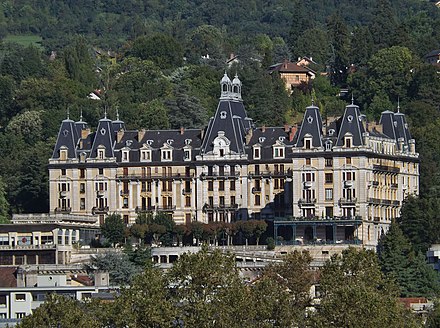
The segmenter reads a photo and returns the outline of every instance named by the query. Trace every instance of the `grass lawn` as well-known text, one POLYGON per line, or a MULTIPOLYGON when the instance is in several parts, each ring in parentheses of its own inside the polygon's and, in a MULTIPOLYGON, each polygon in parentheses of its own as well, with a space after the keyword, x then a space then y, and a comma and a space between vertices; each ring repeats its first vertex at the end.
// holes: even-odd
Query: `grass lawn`
POLYGON ((14 42, 19 44, 25 46, 33 45, 39 48, 43 48, 42 47, 40 43, 42 40, 41 36, 35 35, 7 35, 3 40, 3 42, 14 42))

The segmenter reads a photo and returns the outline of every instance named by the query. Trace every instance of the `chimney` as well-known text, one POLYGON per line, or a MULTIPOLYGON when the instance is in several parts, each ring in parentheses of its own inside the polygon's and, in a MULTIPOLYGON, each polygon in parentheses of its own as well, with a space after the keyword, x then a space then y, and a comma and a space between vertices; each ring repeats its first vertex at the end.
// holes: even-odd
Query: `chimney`
POLYGON ((284 124, 284 132, 287 132, 285 133, 289 132, 290 128, 288 124, 284 124))
POLYGON ((82 139, 86 139, 87 137, 90 133, 90 128, 84 128, 86 129, 82 129, 81 132, 81 137, 82 139))
POLYGON ((121 141, 124 134, 124 130, 122 129, 120 129, 117 133, 117 142, 119 143, 121 141))
POLYGON ((264 133, 266 130, 266 128, 264 124, 261 128, 261 131, 264 133))
POLYGON ((140 129, 142 130, 138 130, 138 142, 142 142, 140 141, 144 138, 146 131, 145 129, 140 129))
POLYGON ((246 136, 246 145, 248 145, 249 144, 251 139, 253 135, 253 130, 254 129, 250 128, 247 133, 246 136))
POLYGON ((181 127, 180 130, 180 135, 183 135, 184 133, 184 127, 181 127))
POLYGON ((297 131, 297 127, 298 128, 295 124, 295 126, 292 126, 289 133, 289 141, 292 142, 297 131))
POLYGON ((203 140, 205 131, 204 129, 201 129, 201 137, 200 135, 201 140, 203 140))

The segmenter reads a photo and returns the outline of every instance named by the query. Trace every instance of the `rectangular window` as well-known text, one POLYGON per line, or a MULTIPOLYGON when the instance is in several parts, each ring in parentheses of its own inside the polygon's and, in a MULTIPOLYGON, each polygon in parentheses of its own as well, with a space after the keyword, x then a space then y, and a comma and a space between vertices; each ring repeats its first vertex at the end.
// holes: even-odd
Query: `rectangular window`
POLYGON ((260 148, 254 148, 254 159, 260 159, 260 148))
POLYGON ((85 178, 85 169, 80 169, 80 178, 83 179, 85 178))
POLYGON ((332 167, 333 165, 333 158, 325 158, 325 167, 332 167))
POLYGON ((221 180, 219 182, 219 191, 224 191, 225 187, 225 181, 221 180))
POLYGON ((351 161, 351 157, 347 157, 346 160, 346 164, 351 164, 352 162, 351 161))
POLYGON ((208 181, 208 191, 213 191, 214 187, 213 189, 213 181, 208 181))
POLYGON ((306 158, 305 161, 306 165, 311 165, 311 159, 310 158, 306 158))
POLYGON ((128 208, 128 198, 123 198, 123 208, 128 208))
POLYGON ((235 205, 236 204, 236 200, 235 196, 231 196, 230 199, 230 201, 231 205, 235 205))
POLYGON ((6 305, 7 304, 7 300, 6 295, 0 295, 0 307, 2 307, 6 305))
POLYGON ((261 200, 260 199, 260 195, 255 195, 255 204, 256 206, 260 206, 261 200))
POLYGON ((85 210, 85 198, 80 198, 80 210, 85 210))
POLYGON ((98 170, 98 174, 101 175, 105 174, 104 173, 104 169, 103 168, 99 168, 98 170))
POLYGON ((65 176, 66 174, 66 169, 61 169, 61 175, 65 176))
POLYGON ((190 150, 184 150, 184 160, 187 161, 191 159, 190 152, 190 150))
POLYGON ((331 188, 326 188, 325 191, 325 200, 333 200, 333 189, 331 188))
POLYGON ((220 206, 225 206, 225 197, 224 196, 220 196, 219 198, 219 202, 220 206))
POLYGON ((187 207, 191 207, 191 198, 190 196, 186 196, 185 199, 185 206, 187 207))
POLYGON ((231 180, 230 183, 230 190, 235 190, 235 180, 231 180))
POLYGON ((333 173, 325 173, 325 183, 333 183, 333 173))
POLYGON ((26 294, 15 294, 15 300, 18 301, 25 301, 26 299, 26 294))
POLYGON ((276 148, 274 148, 274 158, 284 158, 284 148, 278 147, 276 148))
POLYGON ((311 149, 311 140, 310 139, 306 139, 305 142, 305 148, 307 149, 311 149))
POLYGON ((80 183, 80 193, 85 193, 85 183, 80 183))
POLYGON ((7 236, 0 236, 0 246, 5 246, 9 245, 9 237, 7 236))

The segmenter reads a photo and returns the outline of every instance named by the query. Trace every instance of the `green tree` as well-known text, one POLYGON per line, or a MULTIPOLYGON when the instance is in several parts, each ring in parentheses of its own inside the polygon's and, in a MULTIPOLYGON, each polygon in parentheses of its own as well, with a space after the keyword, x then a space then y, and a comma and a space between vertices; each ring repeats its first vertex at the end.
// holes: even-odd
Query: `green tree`
POLYGON ((92 273, 96 270, 106 271, 109 272, 110 283, 113 285, 120 286, 126 285, 130 283, 136 274, 139 274, 144 268, 141 266, 136 267, 133 262, 131 262, 128 255, 124 253, 118 252, 108 252, 104 253, 100 253, 96 255, 91 258, 91 262, 85 266, 88 271, 92 273))
POLYGON ((342 18, 339 14, 335 14, 330 17, 327 25, 328 33, 331 38, 331 47, 332 51, 330 63, 330 77, 333 85, 345 85, 347 76, 348 69, 350 65, 349 58, 349 42, 350 42, 348 29, 345 23, 342 18))
POLYGON ((121 296, 117 298, 114 304, 113 309, 108 319, 116 327, 126 327, 130 328, 147 327, 176 327, 172 324, 176 318, 178 308, 170 297, 169 284, 167 278, 162 270, 157 268, 147 267, 144 272, 136 277, 130 287, 122 290, 121 296))
POLYGON ((33 311, 32 315, 25 318, 16 326, 20 328, 28 328, 39 327, 43 328, 62 327, 68 328, 87 327, 102 327, 98 318, 94 315, 92 315, 91 306, 90 304, 86 304, 70 298, 61 296, 54 294, 48 294, 44 303, 33 311))
POLYGON ((143 60, 150 60, 157 64, 162 69, 168 69, 181 66, 183 59, 183 50, 181 44, 172 36, 164 34, 157 34, 150 37, 142 36, 134 40, 132 47, 129 53, 131 55, 139 58, 143 60))
POLYGON ((420 296, 431 297, 437 295, 440 289, 438 274, 434 271, 432 267, 427 264, 423 255, 414 252, 409 241, 404 235, 397 223, 392 223, 388 232, 382 237, 378 246, 378 250, 379 260, 382 270, 386 275, 395 280, 400 288, 400 293, 402 297, 420 296))
POLYGON ((139 125, 143 128, 150 129, 166 129, 170 127, 168 116, 168 112, 166 108, 163 104, 159 99, 154 99, 148 103, 140 104, 140 121, 139 125))
POLYGON ((0 224, 5 223, 9 223, 9 204, 6 198, 7 194, 6 195, 5 184, 2 177, 0 175, 0 224))
POLYGON ((174 287, 175 296, 174 300, 180 304, 178 318, 182 320, 186 326, 197 328, 202 327, 247 327, 246 321, 251 311, 248 301, 248 291, 239 276, 233 256, 222 254, 218 249, 210 253, 205 246, 200 252, 193 254, 184 253, 169 272, 169 284, 174 287), (237 317, 237 313, 242 314, 237 317))
POLYGON ((315 314, 311 316, 312 327, 367 327, 371 328, 378 327, 421 327, 421 323, 407 310, 403 306, 398 300, 398 287, 385 278, 380 269, 375 252, 351 248, 343 252, 342 256, 333 256, 331 260, 327 262, 321 271, 320 278, 321 300, 320 305, 315 314))
POLYGON ((120 243, 124 243, 124 229, 125 227, 120 215, 115 213, 108 215, 105 219, 104 223, 101 227, 101 232, 104 237, 114 246, 120 243))

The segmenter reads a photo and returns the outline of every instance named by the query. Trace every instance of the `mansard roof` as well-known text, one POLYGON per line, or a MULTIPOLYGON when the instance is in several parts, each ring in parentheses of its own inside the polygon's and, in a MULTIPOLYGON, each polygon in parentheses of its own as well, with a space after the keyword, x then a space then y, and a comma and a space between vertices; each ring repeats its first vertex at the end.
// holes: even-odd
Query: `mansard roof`
POLYGON ((213 151, 213 145, 214 139, 224 132, 224 136, 230 141, 230 151, 237 154, 245 154, 245 137, 247 132, 251 127, 251 120, 248 118, 242 101, 229 99, 220 99, 215 116, 210 119, 201 148, 201 152, 204 154, 208 154, 213 151))
POLYGON ((105 158, 113 158, 114 156, 113 148, 115 141, 115 137, 111 119, 104 118, 99 121, 97 130, 94 136, 94 138, 90 153, 90 158, 97 158, 97 149, 101 147, 105 147, 105 158))
POLYGON ((57 140, 52 157, 52 158, 56 159, 60 158, 60 152, 61 148, 66 149, 67 151, 67 157, 71 159, 76 157, 76 146, 79 138, 77 130, 74 121, 69 119, 66 119, 62 121, 58 135, 57 140))
POLYGON ((396 142, 398 147, 400 148, 400 141, 403 141, 404 146, 408 146, 409 142, 411 139, 411 135, 409 131, 407 121, 406 123, 406 118, 404 114, 399 112, 395 113, 391 111, 385 111, 381 113, 380 123, 383 127, 383 133, 390 138, 394 139, 396 142))
POLYGON ((317 106, 312 105, 312 106, 307 107, 304 115, 303 120, 298 133, 295 139, 296 147, 304 147, 304 138, 308 137, 312 138, 312 147, 322 147, 322 119, 319 110, 317 106))
POLYGON ((344 137, 349 134, 352 138, 352 146, 360 146, 364 145, 363 136, 364 131, 365 133, 365 128, 362 122, 363 117, 362 117, 358 106, 353 104, 349 104, 345 109, 344 114, 340 122, 338 137, 336 143, 337 146, 344 146, 344 137))

